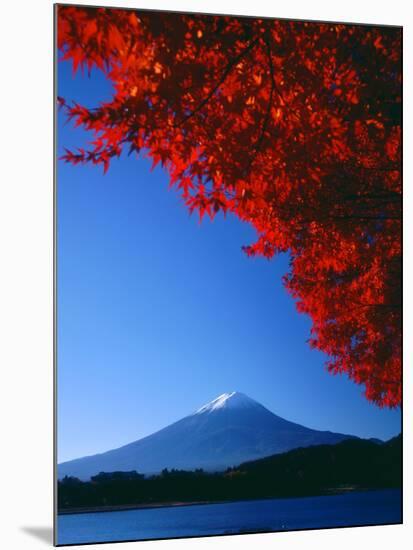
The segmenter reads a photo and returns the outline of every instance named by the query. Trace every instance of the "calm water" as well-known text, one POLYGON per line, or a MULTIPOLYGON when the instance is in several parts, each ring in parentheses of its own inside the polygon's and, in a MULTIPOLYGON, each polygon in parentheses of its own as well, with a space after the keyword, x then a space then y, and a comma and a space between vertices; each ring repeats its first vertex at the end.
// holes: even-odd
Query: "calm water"
POLYGON ((396 523, 401 522, 401 492, 397 490, 385 490, 329 496, 251 501, 241 501, 232 503, 188 506, 113 512, 64 515, 58 517, 58 544, 65 544, 148 539, 226 534, 233 533, 290 530, 298 529, 396 523))

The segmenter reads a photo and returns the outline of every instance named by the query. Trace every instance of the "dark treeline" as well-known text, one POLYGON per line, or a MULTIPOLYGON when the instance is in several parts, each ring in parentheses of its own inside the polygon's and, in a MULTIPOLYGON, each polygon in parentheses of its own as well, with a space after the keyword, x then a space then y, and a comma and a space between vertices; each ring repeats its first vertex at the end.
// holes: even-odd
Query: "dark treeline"
POLYGON ((246 463, 219 473, 208 473, 201 470, 192 471, 164 470, 158 475, 148 477, 136 472, 123 472, 101 473, 84 482, 72 477, 64 477, 58 484, 58 507, 61 512, 77 509, 106 506, 127 506, 159 503, 225 501, 260 498, 318 495, 345 490, 389 488, 401 487, 401 437, 399 436, 383 444, 362 440, 348 440, 335 445, 322 445, 298 449, 285 453, 246 463))

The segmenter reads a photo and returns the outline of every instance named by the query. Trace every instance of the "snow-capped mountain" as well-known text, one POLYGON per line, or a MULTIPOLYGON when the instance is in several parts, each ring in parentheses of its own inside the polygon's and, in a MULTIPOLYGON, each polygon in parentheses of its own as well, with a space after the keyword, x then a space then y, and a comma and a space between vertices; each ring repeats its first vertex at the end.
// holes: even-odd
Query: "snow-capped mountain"
POLYGON ((229 409, 254 408, 258 405, 261 407, 258 403, 244 394, 239 392, 232 392, 230 393, 225 393, 219 396, 215 399, 198 409, 194 414, 199 414, 211 412, 216 411, 223 408, 229 409))
POLYGON ((355 436, 323 431, 313 430, 286 420, 276 415, 254 400, 242 393, 234 392, 223 394, 182 419, 146 437, 116 449, 104 453, 72 460, 58 465, 58 478, 66 475, 87 479, 100 472, 127 471, 133 470, 148 474, 160 472, 163 468, 219 470, 248 461, 283 452, 299 447, 321 444, 332 444, 355 436))

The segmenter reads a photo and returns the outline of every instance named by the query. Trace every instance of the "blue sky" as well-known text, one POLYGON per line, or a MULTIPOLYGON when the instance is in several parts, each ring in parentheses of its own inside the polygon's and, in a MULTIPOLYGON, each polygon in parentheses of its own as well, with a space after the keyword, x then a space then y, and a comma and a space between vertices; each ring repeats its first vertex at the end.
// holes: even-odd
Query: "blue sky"
MULTIPOLYGON (((100 167, 68 165, 60 161, 58 167, 58 459, 62 461, 111 449, 149 434, 182 417, 224 392, 237 391, 244 392, 284 418, 315 428, 386 439, 400 432, 400 411, 380 409, 366 401, 360 388, 343 376, 331 376, 324 368, 325 356, 307 346, 310 324, 308 318, 296 312, 294 302, 281 285, 281 277, 288 269, 288 258, 285 254, 271 261, 247 258, 240 246, 254 242, 255 232, 232 216, 199 223, 196 216, 190 216, 176 193, 168 188, 168 178, 160 167, 151 172, 149 160, 123 156, 112 163, 106 176, 100 167)), ((60 63, 58 75, 58 94, 92 107, 110 97, 110 86, 101 73, 73 76, 69 63, 60 63)), ((86 133, 65 123, 61 112, 58 121, 58 151, 86 143, 86 133)))

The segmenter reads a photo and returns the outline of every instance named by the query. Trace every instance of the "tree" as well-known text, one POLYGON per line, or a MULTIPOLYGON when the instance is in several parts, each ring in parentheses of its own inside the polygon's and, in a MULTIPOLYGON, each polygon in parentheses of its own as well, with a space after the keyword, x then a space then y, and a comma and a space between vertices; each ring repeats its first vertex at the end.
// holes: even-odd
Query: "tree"
POLYGON ((92 109, 58 98, 68 117, 94 134, 90 149, 67 150, 63 158, 68 162, 102 164, 106 172, 112 159, 124 151, 151 156, 154 165, 160 162, 170 174, 170 184, 178 190, 190 211, 213 218, 218 212, 231 212, 257 229, 257 242, 245 247, 246 254, 271 257, 278 252, 289 251, 291 256, 290 272, 285 276, 285 286, 296 300, 298 310, 309 315, 313 323, 310 344, 330 356, 327 366, 332 373, 345 373, 357 383, 364 385, 367 398, 381 406, 398 406, 401 399, 401 30, 397 28, 128 10, 58 6, 58 46, 63 60, 72 60, 74 70, 99 67, 114 84, 113 99, 92 109))

